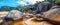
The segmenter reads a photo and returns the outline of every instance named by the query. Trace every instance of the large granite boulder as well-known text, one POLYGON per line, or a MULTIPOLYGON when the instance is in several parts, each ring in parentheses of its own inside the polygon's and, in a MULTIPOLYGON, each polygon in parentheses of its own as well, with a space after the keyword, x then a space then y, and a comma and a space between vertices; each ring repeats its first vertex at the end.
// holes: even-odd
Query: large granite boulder
POLYGON ((22 18, 22 12, 21 12, 17 10, 12 10, 8 13, 7 18, 9 18, 15 20, 22 18))
POLYGON ((60 9, 52 9, 48 11, 43 13, 43 17, 49 19, 53 21, 57 21, 60 22, 60 9))

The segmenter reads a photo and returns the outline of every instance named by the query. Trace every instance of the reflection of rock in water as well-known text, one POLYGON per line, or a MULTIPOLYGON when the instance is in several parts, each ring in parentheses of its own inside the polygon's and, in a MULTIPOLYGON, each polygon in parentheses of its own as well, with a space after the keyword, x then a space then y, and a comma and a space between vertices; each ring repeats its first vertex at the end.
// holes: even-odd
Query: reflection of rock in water
POLYGON ((53 25, 48 22, 44 21, 40 22, 35 22, 37 21, 33 20, 37 18, 33 18, 29 19, 25 21, 25 25, 53 25))
POLYGON ((11 10, 8 14, 8 16, 6 17, 11 18, 14 20, 21 18, 22 18, 22 12, 21 12, 17 10, 11 10))
POLYGON ((11 21, 7 21, 2 25, 53 25, 46 21, 39 22, 35 21, 36 17, 33 18, 31 18, 24 21, 25 20, 17 20, 11 21))

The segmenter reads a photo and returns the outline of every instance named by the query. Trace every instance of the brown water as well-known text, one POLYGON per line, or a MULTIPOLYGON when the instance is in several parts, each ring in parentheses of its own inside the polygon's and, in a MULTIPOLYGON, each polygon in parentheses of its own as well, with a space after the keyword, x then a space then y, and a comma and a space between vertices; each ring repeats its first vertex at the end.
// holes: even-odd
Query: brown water
POLYGON ((25 19, 26 20, 21 20, 9 21, 5 22, 3 25, 52 25, 52 24, 46 21, 39 22, 35 20, 37 19, 34 17, 33 18, 25 19))

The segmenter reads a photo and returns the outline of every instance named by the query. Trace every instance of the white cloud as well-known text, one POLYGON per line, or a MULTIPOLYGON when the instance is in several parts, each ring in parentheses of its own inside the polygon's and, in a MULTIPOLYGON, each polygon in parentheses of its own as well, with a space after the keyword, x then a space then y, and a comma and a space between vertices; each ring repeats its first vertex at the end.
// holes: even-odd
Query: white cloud
POLYGON ((17 1, 18 4, 23 5, 28 5, 23 1, 17 1))
POLYGON ((39 1, 45 1, 43 0, 36 0, 39 1))
POLYGON ((23 6, 26 5, 30 5, 26 3, 27 2, 21 1, 17 1, 17 3, 23 6))
POLYGON ((35 4, 36 2, 37 1, 43 1, 45 0, 24 0, 22 1, 29 2, 31 4, 35 4))
POLYGON ((25 0, 23 1, 30 3, 28 4, 32 4, 36 3, 36 0, 25 0))
POLYGON ((43 1, 45 0, 24 0, 20 1, 21 0, 17 1, 18 4, 25 5, 35 4, 36 2, 37 1, 43 1), (29 4, 27 4, 28 1, 29 4))

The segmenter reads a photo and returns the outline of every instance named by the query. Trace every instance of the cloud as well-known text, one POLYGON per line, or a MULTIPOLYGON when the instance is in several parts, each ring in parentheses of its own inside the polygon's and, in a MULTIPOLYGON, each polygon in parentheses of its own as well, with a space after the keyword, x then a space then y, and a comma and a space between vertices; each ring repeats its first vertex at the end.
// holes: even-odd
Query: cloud
POLYGON ((36 0, 25 0, 23 1, 30 3, 28 4, 32 4, 36 3, 36 0))
POLYGON ((36 2, 37 1, 43 1, 45 0, 22 0, 31 4, 35 4, 36 2))
POLYGON ((18 4, 23 5, 28 5, 23 1, 17 1, 18 4))
POLYGON ((17 1, 18 4, 23 5, 29 5, 37 3, 35 2, 38 1, 43 1, 45 0, 24 0, 20 1, 21 0, 17 1))

